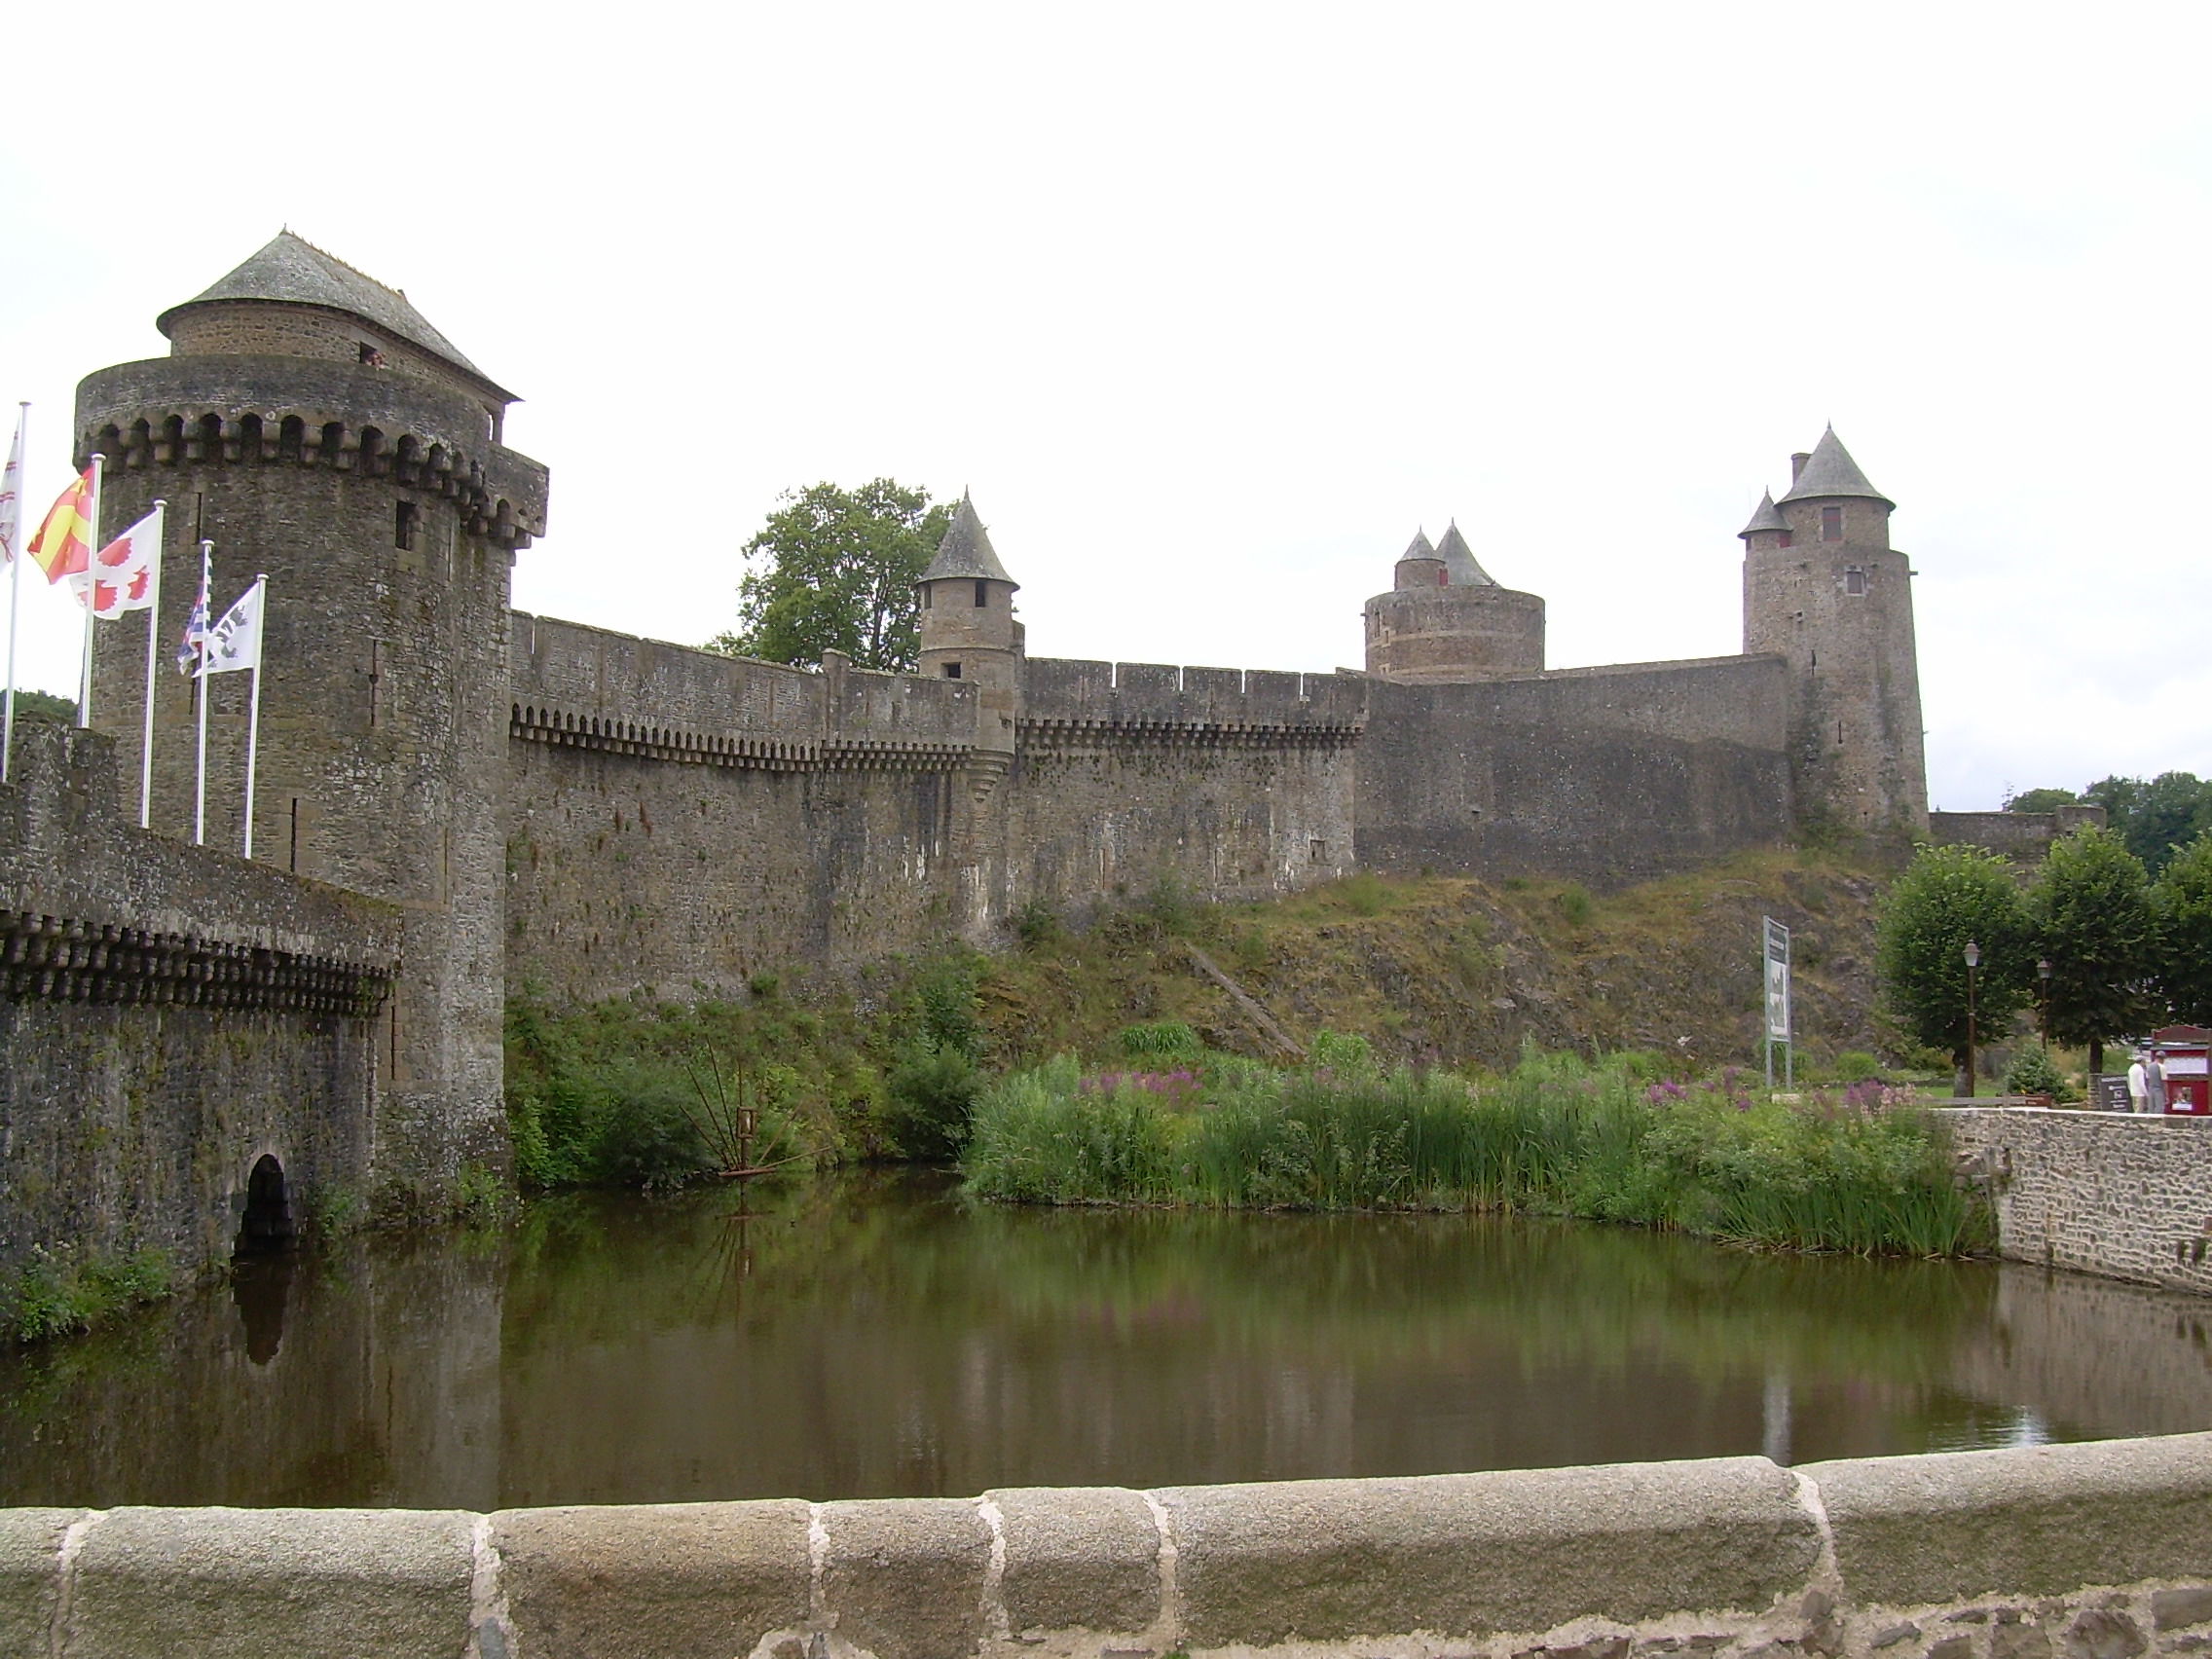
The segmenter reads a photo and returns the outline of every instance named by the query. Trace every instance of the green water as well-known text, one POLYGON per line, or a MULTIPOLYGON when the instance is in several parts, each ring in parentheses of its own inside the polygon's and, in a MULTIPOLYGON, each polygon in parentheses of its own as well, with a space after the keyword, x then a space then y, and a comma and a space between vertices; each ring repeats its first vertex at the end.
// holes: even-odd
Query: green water
POLYGON ((1760 1453, 1790 1461, 2212 1427, 2212 1302, 2019 1267, 1770 1256, 1615 1228, 1482 1218, 1232 1215, 970 1208, 931 1178, 866 1176, 658 1201, 585 1199, 535 1205, 511 1229, 359 1239, 327 1256, 272 1263, 85 1341, 0 1359, 0 1504, 348 1504, 470 1507, 771 1496, 967 1495, 997 1486, 1107 1483, 1133 1486, 1442 1471, 1760 1453))

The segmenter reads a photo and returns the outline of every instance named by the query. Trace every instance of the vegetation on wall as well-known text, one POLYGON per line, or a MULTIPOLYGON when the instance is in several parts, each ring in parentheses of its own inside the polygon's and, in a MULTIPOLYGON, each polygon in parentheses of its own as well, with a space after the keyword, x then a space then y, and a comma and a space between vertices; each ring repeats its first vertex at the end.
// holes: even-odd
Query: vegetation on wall
POLYGON ((742 549, 748 568, 739 584, 739 625, 709 642, 709 649, 811 668, 820 666, 825 650, 843 650, 860 668, 911 673, 919 658, 917 581, 941 540, 953 515, 951 506, 932 502, 928 493, 882 477, 851 491, 826 481, 783 496, 783 504, 742 549))
POLYGON ((33 1246, 24 1265, 0 1287, 0 1338, 28 1343, 85 1331, 127 1309, 161 1299, 175 1287, 174 1265, 162 1250, 144 1249, 113 1255, 95 1255, 33 1246))

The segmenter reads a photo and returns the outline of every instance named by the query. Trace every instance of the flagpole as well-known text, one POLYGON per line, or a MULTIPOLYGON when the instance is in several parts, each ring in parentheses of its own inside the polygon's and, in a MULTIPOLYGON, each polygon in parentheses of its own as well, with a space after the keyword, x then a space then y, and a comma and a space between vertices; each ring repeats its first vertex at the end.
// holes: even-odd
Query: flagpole
MULTIPOLYGON (((205 812, 205 791, 208 689, 206 672, 206 650, 203 641, 199 647, 195 669, 195 687, 198 697, 198 728, 196 773, 194 845, 204 845, 205 812)), ((203 601, 211 584, 211 539, 202 539, 201 544, 203 559, 202 596, 203 601)))
POLYGON ((8 780, 12 756, 16 707, 18 635, 22 564, 26 549, 21 528, 22 492, 25 469, 21 457, 30 403, 26 400, 19 404, 18 424, 11 459, 17 469, 15 530, 14 543, 10 546, 11 584, 4 717, 0 717, 0 784, 8 780))
POLYGON ((140 829, 150 828, 151 755, 154 726, 156 650, 159 627, 162 574, 166 542, 166 499, 158 498, 154 501, 154 546, 148 613, 142 737, 140 829))
POLYGON ((243 857, 250 861, 253 855, 253 822, 259 708, 262 679, 261 657, 265 636, 267 575, 257 574, 254 619, 255 642, 249 708, 249 728, 244 804, 244 827, 243 857))
POLYGON ((95 618, 92 565, 101 546, 99 535, 100 497, 104 457, 96 452, 91 458, 91 470, 84 599, 86 614, 82 655, 81 682, 77 723, 81 728, 90 726, 93 643, 95 618))

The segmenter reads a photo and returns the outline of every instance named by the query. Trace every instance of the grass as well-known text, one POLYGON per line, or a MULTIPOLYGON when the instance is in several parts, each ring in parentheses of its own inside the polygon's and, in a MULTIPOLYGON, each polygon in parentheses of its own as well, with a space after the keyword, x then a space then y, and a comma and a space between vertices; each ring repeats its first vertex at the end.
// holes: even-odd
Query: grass
POLYGON ((1752 1098, 1733 1073, 1692 1084, 1664 1079, 1649 1056, 1618 1056, 1592 1064, 1572 1055, 1529 1055, 1507 1075, 1477 1084, 1441 1071, 1384 1070, 1345 1047, 1308 1067, 1284 1069, 1226 1057, 1209 1063, 1200 1083, 1185 1072, 1087 1075, 1072 1055, 1007 1076, 982 1090, 963 1166, 971 1194, 993 1199, 1329 1210, 1451 1209, 1522 1210, 1638 1224, 1769 1245, 1872 1254, 1959 1255, 1988 1248, 1994 1233, 1986 1208, 1952 1185, 1946 1147, 1935 1123, 1878 1084, 1790 1102, 1752 1098))

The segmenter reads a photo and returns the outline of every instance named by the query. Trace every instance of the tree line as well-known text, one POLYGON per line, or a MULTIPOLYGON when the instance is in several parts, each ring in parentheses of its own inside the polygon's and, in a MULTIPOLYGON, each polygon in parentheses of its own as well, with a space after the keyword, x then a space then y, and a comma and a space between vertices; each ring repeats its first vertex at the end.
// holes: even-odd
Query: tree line
POLYGON ((1948 1053, 1963 1070, 1967 1060, 1970 1008, 1980 1034, 2005 1033, 2020 1011, 2032 1009, 2052 1042, 2088 1049, 2090 1071, 2102 1071, 2105 1044, 2141 1033, 2166 1020, 2212 1024, 2212 828, 2168 850, 2155 875, 2120 830, 2088 826, 2054 841, 2042 866, 2023 884, 2014 866, 1993 854, 1965 845, 1921 848, 1887 897, 1880 924, 1877 967, 1889 1010, 1914 1041, 1948 1053), (1971 971, 1964 957, 1970 940, 1978 947, 1979 965, 1971 971))
POLYGON ((2169 771, 2150 780, 2111 776, 2091 784, 2079 793, 2060 788, 2037 788, 2007 798, 2005 809, 2013 812, 2050 812, 2061 806, 2086 804, 2104 807, 2108 826, 2155 877, 2161 873, 2178 853, 2212 829, 2212 782, 2184 771, 2169 771))

